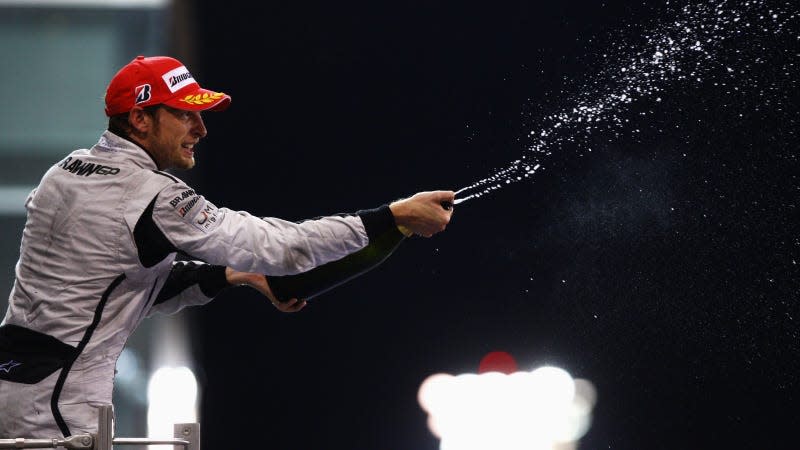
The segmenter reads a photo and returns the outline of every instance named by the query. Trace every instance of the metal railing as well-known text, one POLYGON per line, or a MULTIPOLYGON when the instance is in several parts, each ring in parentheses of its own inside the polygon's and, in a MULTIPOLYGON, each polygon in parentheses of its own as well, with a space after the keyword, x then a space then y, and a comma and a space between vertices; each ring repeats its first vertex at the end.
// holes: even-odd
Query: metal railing
POLYGON ((70 450, 112 450, 112 446, 133 445, 173 445, 173 450, 200 450, 200 430, 199 423, 184 423, 174 424, 174 439, 137 438, 113 437, 113 405, 103 405, 99 408, 98 423, 98 432, 94 434, 84 434, 76 435, 65 438, 39 439, 16 438, 6 439, 0 439, 0 449, 45 448, 64 448, 70 450))

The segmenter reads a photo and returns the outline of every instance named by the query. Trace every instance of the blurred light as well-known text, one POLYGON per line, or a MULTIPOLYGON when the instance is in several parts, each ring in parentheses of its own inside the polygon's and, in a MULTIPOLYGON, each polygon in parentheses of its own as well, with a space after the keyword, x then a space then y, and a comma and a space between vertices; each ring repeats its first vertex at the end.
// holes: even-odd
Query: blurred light
POLYGON ((64 7, 87 8, 102 8, 106 9, 115 8, 163 8, 171 4, 172 0, 0 0, 0 6, 31 7, 42 7, 51 8, 64 7))
POLYGON ((146 379, 143 373, 141 358, 135 350, 131 348, 124 348, 116 364, 115 389, 119 389, 126 397, 139 405, 147 405, 147 392, 146 379))
POLYGON ((455 376, 447 374, 434 374, 422 382, 418 394, 419 405, 429 414, 428 425, 432 433, 440 439, 440 450, 537 450, 570 449, 588 430, 596 395, 592 385, 588 380, 574 379, 566 370, 546 365, 531 372, 516 372, 508 374, 493 371, 480 374, 462 374, 455 376))
MULTIPOLYGON (((173 438, 174 423, 192 423, 197 422, 197 413, 196 409, 197 397, 197 384, 195 376, 188 367, 161 367, 152 374, 148 386, 148 400, 149 404, 147 413, 148 437, 157 438, 173 438)), ((149 448, 162 448, 171 450, 171 446, 153 446, 149 448)))
POLYGON ((36 186, 6 185, 2 185, 0 188, 0 215, 17 216, 24 216, 26 212, 25 205, 27 198, 35 187, 36 186))
POLYGON ((479 373, 494 372, 498 372, 508 374, 516 372, 518 368, 516 361, 509 353, 502 351, 493 351, 484 356, 480 362, 478 371, 479 373))
POLYGON ((128 386, 135 383, 141 376, 141 365, 139 356, 135 350, 128 348, 124 348, 119 357, 116 364, 116 368, 117 372, 115 377, 115 381, 124 386, 128 386))

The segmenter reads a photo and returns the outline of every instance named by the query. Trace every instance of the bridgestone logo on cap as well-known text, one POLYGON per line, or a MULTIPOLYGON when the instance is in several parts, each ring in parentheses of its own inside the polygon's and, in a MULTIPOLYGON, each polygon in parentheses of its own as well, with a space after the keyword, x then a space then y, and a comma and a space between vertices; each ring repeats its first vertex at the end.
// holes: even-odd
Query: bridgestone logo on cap
POLYGON ((195 83, 195 80, 185 66, 181 66, 164 74, 162 78, 169 89, 173 93, 190 84, 195 83))
POLYGON ((151 88, 150 84, 143 84, 135 88, 136 99, 135 100, 135 104, 139 104, 147 102, 151 99, 151 88))

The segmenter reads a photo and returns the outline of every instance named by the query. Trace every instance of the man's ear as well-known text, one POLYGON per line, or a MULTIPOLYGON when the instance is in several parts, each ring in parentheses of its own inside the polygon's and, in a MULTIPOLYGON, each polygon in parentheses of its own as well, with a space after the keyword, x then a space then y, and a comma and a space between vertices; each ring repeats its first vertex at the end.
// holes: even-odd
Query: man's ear
POLYGON ((151 128, 153 123, 154 117, 146 112, 144 109, 138 106, 134 106, 129 113, 128 117, 128 121, 133 131, 140 134, 148 132, 151 128))

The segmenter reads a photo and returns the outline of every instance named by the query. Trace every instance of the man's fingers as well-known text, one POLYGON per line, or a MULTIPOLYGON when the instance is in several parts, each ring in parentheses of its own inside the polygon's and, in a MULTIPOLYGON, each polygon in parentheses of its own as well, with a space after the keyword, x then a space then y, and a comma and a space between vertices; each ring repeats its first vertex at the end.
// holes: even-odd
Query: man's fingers
POLYGON ((294 302, 291 307, 286 311, 289 312, 295 312, 299 311, 305 307, 306 306, 306 302, 305 300, 299 301, 296 299, 292 299, 294 300, 294 302))
POLYGON ((283 312, 295 312, 300 310, 305 307, 307 302, 304 300, 300 300, 293 298, 284 302, 273 302, 273 305, 278 309, 283 312))
POLYGON ((451 191, 429 191, 418 193, 409 198, 392 203, 390 207, 397 223, 401 227, 401 231, 408 229, 411 233, 403 232, 407 235, 413 233, 425 237, 429 237, 444 230, 452 215, 452 205, 455 199, 455 193, 451 191))

